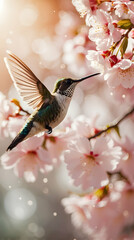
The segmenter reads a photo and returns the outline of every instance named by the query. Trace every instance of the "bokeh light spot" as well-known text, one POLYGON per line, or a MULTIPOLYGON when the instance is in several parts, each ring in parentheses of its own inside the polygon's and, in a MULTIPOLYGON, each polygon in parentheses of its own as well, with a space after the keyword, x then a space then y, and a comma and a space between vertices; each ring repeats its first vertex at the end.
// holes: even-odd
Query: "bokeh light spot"
POLYGON ((17 220, 25 220, 29 218, 35 213, 36 209, 36 200, 34 196, 31 192, 26 189, 22 188, 17 188, 19 189, 15 189, 11 190, 8 192, 7 193, 4 200, 4 205, 6 213, 12 218, 16 219, 17 220), (21 202, 20 200, 21 198, 21 202))
POLYGON ((29 5, 25 7, 22 11, 20 15, 20 21, 22 25, 30 27, 28 26, 30 26, 34 24, 37 19, 38 15, 38 12, 35 6, 33 5, 29 5))

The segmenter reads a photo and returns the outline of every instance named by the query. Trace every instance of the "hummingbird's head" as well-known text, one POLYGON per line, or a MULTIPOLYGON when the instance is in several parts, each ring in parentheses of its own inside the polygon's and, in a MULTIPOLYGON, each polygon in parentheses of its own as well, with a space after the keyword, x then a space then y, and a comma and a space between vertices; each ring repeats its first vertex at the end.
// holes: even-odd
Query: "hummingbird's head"
POLYGON ((69 96, 67 97, 72 97, 75 87, 77 84, 78 83, 74 80, 70 78, 64 78, 60 79, 56 82, 54 91, 52 92, 54 93, 58 93, 62 95, 69 96))
POLYGON ((74 80, 70 78, 64 78, 60 79, 56 82, 55 87, 53 93, 58 93, 62 95, 64 95, 68 97, 72 97, 74 90, 77 84, 82 81, 86 79, 94 76, 99 74, 101 73, 97 73, 90 75, 86 77, 82 78, 78 80, 74 80))

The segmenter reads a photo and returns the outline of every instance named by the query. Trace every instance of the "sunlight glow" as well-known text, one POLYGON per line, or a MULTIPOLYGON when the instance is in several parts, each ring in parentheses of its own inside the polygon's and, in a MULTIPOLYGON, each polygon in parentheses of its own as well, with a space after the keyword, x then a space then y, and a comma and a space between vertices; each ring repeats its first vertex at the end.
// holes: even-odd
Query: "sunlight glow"
POLYGON ((2 11, 4 3, 4 0, 0 0, 0 13, 2 11))

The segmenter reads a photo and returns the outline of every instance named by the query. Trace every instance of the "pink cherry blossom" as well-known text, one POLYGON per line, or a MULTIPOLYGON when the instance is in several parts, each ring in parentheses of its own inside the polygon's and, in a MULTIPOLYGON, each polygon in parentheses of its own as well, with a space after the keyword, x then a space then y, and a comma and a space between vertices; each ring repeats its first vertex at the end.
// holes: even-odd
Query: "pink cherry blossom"
POLYGON ((86 0, 72 0, 72 4, 75 6, 76 10, 80 13, 81 17, 83 17, 89 12, 91 12, 90 3, 90 1, 86 0))
POLYGON ((15 175, 19 177, 24 177, 26 181, 30 182, 34 182, 36 179, 38 175, 38 170, 42 171, 42 172, 46 173, 53 169, 51 160, 50 160, 48 152, 44 149, 42 147, 43 142, 44 138, 43 136, 41 137, 35 136, 33 137, 28 139, 19 144, 18 146, 11 151, 6 152, 1 158, 1 162, 4 168, 7 169, 12 169, 13 167, 15 175))
POLYGON ((99 118, 99 116, 96 116, 92 119, 83 115, 77 115, 79 116, 74 119, 68 123, 70 124, 65 126, 65 130, 58 133, 58 130, 57 132, 57 136, 61 138, 62 142, 62 145, 66 145, 64 147, 64 151, 68 149, 68 146, 70 146, 70 143, 75 142, 77 142, 78 139, 82 137, 84 137, 88 138, 92 136, 98 132, 100 130, 97 127, 97 121, 99 118))
POLYGON ((134 72, 134 64, 131 60, 127 59, 122 59, 119 63, 115 64, 110 70, 109 68, 107 72, 104 76, 104 79, 107 80, 108 85, 113 88, 118 86, 121 85, 125 88, 132 88, 134 85, 134 80, 133 76, 134 72))
POLYGON ((95 134, 100 130, 98 129, 97 128, 97 121, 99 117, 100 116, 97 116, 92 119, 89 118, 83 115, 80 115, 77 117, 72 121, 70 125, 66 130, 66 132, 64 138, 66 137, 67 141, 69 138, 69 140, 73 140, 73 141, 79 138, 80 137, 87 137, 87 138, 95 134))
POLYGON ((114 4, 115 13, 119 18, 126 19, 130 19, 131 22, 134 23, 134 6, 132 1, 114 1, 113 5, 114 4))
POLYGON ((102 73, 104 72, 107 67, 107 64, 109 64, 106 58, 105 60, 104 57, 100 54, 101 53, 94 50, 88 50, 86 57, 88 59, 89 63, 91 66, 92 67, 97 70, 101 72, 102 73))
MULTIPOLYGON (((90 211, 91 217, 88 222, 89 223, 89 227, 94 229, 94 235, 98 235, 99 237, 99 233, 103 231, 103 235, 101 239, 110 240, 114 239, 117 240, 124 235, 128 236, 127 230, 125 235, 125 228, 131 226, 133 223, 133 208, 134 192, 133 188, 128 189, 124 187, 117 191, 114 186, 110 190, 109 194, 100 201, 96 202, 96 204, 94 208, 89 208, 91 209, 90 211), (115 229, 112 232, 111 229, 115 229)), ((133 231, 131 232, 130 230, 130 237, 132 233, 133 235, 133 231)), ((121 181, 119 185, 122 185, 121 181)))
POLYGON ((121 33, 115 28, 113 24, 113 20, 111 16, 101 9, 96 11, 96 15, 92 15, 89 22, 89 27, 90 25, 92 26, 89 30, 89 38, 96 43, 97 47, 95 48, 98 50, 106 50, 110 48, 113 43, 114 42, 118 41, 121 37, 121 33))
POLYGON ((107 12, 110 12, 112 10, 113 4, 113 3, 109 1, 108 3, 108 1, 104 1, 102 0, 100 4, 98 5, 98 9, 101 9, 107 12))
POLYGON ((112 7, 112 3, 110 2, 106 2, 102 0, 101 1, 91 0, 72 0, 72 4, 74 5, 76 9, 80 14, 81 17, 84 17, 86 14, 89 21, 89 19, 94 13, 95 15, 96 10, 99 8, 103 9, 105 11, 110 11, 111 7, 112 7))
POLYGON ((128 13, 128 8, 127 4, 126 4, 122 2, 118 1, 116 2, 115 3, 115 7, 114 7, 115 9, 115 13, 119 18, 123 17, 121 18, 129 18, 128 13))
POLYGON ((71 131, 75 131, 76 132, 75 135, 80 136, 88 137, 91 136, 91 132, 94 133, 95 119, 92 124, 91 119, 88 118, 83 115, 81 115, 76 118, 75 119, 72 123, 71 127, 71 131))
POLYGON ((122 155, 122 151, 120 147, 118 147, 114 146, 114 142, 113 141, 103 137, 97 138, 96 140, 89 142, 88 138, 81 137, 75 142, 71 144, 70 145, 70 149, 66 151, 64 155, 65 159, 65 163, 67 164, 67 168, 69 172, 69 174, 73 180, 74 184, 77 186, 81 185, 84 190, 85 190, 92 186, 96 188, 101 186, 108 181, 107 171, 112 171, 116 168, 119 161, 122 155))
POLYGON ((71 136, 74 134, 70 132, 71 133, 67 134, 65 129, 65 131, 58 131, 58 130, 53 133, 53 134, 48 136, 47 134, 44 135, 45 139, 43 147, 47 150, 49 151, 49 157, 54 166, 56 166, 60 164, 63 157, 63 153, 67 148, 69 139, 71 139, 71 136))
POLYGON ((89 198, 87 197, 80 197, 76 195, 71 195, 70 197, 62 199, 62 204, 65 208, 66 213, 71 214, 71 218, 72 222, 76 228, 82 228, 84 230, 83 228, 86 228, 86 226, 88 223, 88 219, 86 215, 86 209, 88 208, 89 204, 89 198))
POLYGON ((128 235, 133 236, 133 229, 129 228, 133 225, 133 216, 134 212, 133 207, 134 193, 134 189, 124 182, 119 180, 112 184, 106 187, 99 189, 92 193, 82 196, 78 196, 72 195, 68 198, 62 199, 62 203, 67 213, 71 214, 71 220, 75 227, 79 227, 83 231, 94 239, 107 240, 113 240, 124 239, 123 237, 127 236, 127 228, 131 229, 128 235), (111 228, 115 230, 111 232, 111 228))

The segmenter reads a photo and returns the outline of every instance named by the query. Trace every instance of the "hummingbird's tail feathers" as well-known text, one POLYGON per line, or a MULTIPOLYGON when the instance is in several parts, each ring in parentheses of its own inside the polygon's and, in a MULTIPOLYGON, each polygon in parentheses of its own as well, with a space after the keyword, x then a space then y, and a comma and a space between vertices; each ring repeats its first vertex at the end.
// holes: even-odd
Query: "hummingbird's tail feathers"
POLYGON ((20 132, 20 134, 18 134, 9 146, 8 145, 7 151, 11 150, 15 147, 21 142, 23 141, 25 137, 23 133, 23 136, 20 132))
POLYGON ((27 123, 26 124, 23 128, 18 134, 12 142, 7 149, 8 150, 6 151, 11 150, 15 147, 27 137, 30 131, 33 126, 33 122, 32 121, 27 123))

